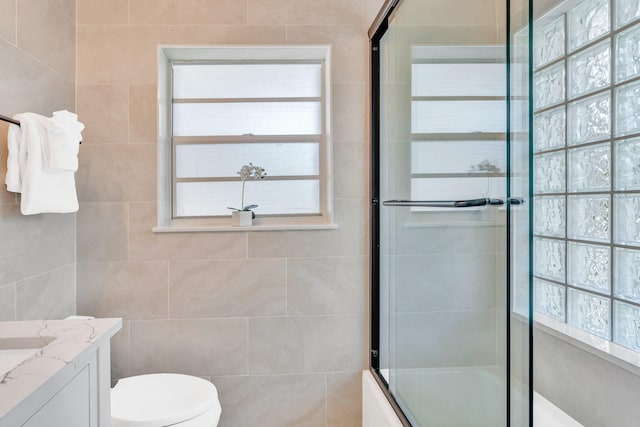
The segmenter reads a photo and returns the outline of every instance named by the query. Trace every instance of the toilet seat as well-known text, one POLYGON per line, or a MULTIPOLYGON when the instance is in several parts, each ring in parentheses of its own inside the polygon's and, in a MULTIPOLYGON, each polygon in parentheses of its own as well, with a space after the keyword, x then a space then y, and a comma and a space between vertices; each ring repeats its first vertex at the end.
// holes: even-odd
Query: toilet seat
POLYGON ((183 426, 216 426, 220 416, 221 411, 216 388, 212 383, 201 378, 178 374, 148 374, 121 379, 111 391, 111 409, 112 427, 162 427, 174 425, 183 426))

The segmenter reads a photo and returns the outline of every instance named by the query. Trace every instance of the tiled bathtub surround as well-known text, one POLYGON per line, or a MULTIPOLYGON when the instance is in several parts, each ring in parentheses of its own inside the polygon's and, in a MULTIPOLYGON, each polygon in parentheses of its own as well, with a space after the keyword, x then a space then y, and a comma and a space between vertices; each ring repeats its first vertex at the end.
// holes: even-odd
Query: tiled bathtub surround
MULTIPOLYGON (((7 123, 0 122, 0 247, 0 320, 50 319, 63 318, 75 312, 75 214, 47 214, 28 216, 21 215, 19 197, 14 193, 7 192, 4 184, 7 152, 7 123)), ((75 0, 0 0, 0 84, 0 114, 10 116, 27 110, 49 116, 56 110, 75 110, 75 0)))
POLYGON ((382 0, 224 0, 175 2, 167 0, 112 0, 105 4, 92 0, 78 0, 78 112, 87 128, 80 155, 77 274, 78 314, 125 317, 124 329, 113 339, 113 377, 168 370, 211 378, 217 385, 223 408, 221 426, 360 426, 360 370, 367 366, 368 332, 367 182, 368 146, 367 135, 368 51, 367 28, 382 0), (156 48, 157 44, 332 44, 334 207, 338 230, 308 231, 153 234, 150 229, 156 225, 156 95, 157 69, 156 48))

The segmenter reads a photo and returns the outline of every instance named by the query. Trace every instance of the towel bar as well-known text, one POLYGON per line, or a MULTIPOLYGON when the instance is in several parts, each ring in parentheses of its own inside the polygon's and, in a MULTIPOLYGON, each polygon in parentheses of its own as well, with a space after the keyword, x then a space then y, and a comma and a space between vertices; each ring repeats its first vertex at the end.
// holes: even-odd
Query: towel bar
MULTIPOLYGON (((0 115, 0 120, 10 123, 20 126, 21 125, 20 121, 19 121, 3 115, 0 115)), ((83 142, 81 141, 78 143, 80 144, 83 142)))

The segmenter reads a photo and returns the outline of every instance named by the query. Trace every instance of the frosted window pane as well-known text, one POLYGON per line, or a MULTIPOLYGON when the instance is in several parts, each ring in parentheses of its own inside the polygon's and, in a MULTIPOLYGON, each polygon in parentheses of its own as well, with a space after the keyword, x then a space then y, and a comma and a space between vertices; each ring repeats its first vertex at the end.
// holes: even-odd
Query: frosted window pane
POLYGON ((564 52, 565 39, 564 22, 564 17, 561 16, 549 24, 536 31, 534 37, 534 65, 537 67, 541 66, 563 56, 564 52))
POLYGON ((616 36, 616 71, 617 69, 616 81, 622 81, 640 75, 640 27, 638 26, 622 32, 616 36))
POLYGON ((534 274, 539 276, 558 281, 565 282, 565 242, 561 240, 554 240, 538 238, 534 238, 534 274))
POLYGON ((616 20, 616 27, 618 28, 627 23, 631 21, 640 17, 640 0, 616 0, 615 6, 617 19, 616 20))
POLYGON ((621 345, 640 352, 640 308, 617 301, 614 302, 614 341, 621 345))
POLYGON ((173 127, 175 136, 237 135, 251 134, 256 135, 284 135, 321 134, 321 102, 269 102, 267 103, 179 103, 173 105, 173 127))
POLYGON ((617 190, 636 190, 640 189, 640 138, 631 139, 616 142, 616 152, 615 156, 616 162, 616 181, 615 186, 617 190))
MULTIPOLYGON (((245 189, 244 205, 255 204, 259 205, 254 211, 256 215, 265 214, 311 214, 320 212, 319 201, 319 180, 275 181, 261 180, 263 181, 247 181, 245 189)), ((176 196, 177 216, 231 216, 231 211, 226 207, 239 207, 241 203, 241 190, 242 184, 239 180, 235 182, 208 182, 176 183, 176 196)))
POLYGON ((634 250, 616 247, 614 250, 614 261, 615 270, 614 275, 615 279, 614 290, 614 295, 617 297, 640 303, 640 250, 634 250))
POLYGON ((505 96, 506 86, 505 80, 506 76, 504 64, 496 63, 485 63, 463 64, 412 64, 412 96, 505 96))
POLYGON ((457 133, 480 132, 505 132, 506 106, 506 101, 412 101, 412 133, 457 133))
POLYGON ((580 101, 569 104, 568 113, 569 125, 569 136, 568 145, 574 145, 609 138, 611 130, 610 119, 611 114, 610 101, 610 95, 606 93, 604 94, 590 97, 580 101))
POLYGON ((591 240, 595 241, 608 242, 610 237, 610 200, 609 196, 568 196, 568 237, 575 239, 591 240))
POLYGON ((564 146, 566 137, 565 132, 565 125, 566 119, 564 106, 562 106, 536 115, 534 118, 534 149, 536 152, 564 146))
POLYGON ((174 80, 173 85, 174 98, 269 98, 292 97, 321 97, 321 64, 317 64, 173 64, 173 71, 174 80))
POLYGON ((615 195, 615 226, 614 239, 615 243, 631 245, 636 246, 640 246, 640 195, 636 194, 634 195, 615 195))
POLYGON ((556 193, 565 191, 565 155, 563 151, 534 156, 534 193, 556 193))
POLYGON ((555 318, 561 321, 565 321, 565 295, 566 291, 564 286, 559 285, 535 278, 534 281, 534 306, 536 311, 555 318))
POLYGON ((568 64, 569 90, 569 97, 572 98, 609 85, 611 80, 610 73, 610 41, 606 40, 591 48, 585 50, 571 57, 568 64))
POLYGON ((567 14, 568 22, 568 29, 569 47, 570 51, 574 50, 594 39, 607 33, 610 29, 609 16, 609 0, 590 0, 579 4, 567 14))
POLYGON ((610 324, 611 302, 610 300, 589 293, 583 292, 573 289, 568 289, 568 323, 593 334, 597 335, 606 339, 610 339, 610 324))
POLYGON ((557 237, 565 237, 565 197, 546 197, 536 196, 534 199, 534 233, 557 237))
POLYGON ((610 249, 606 247, 569 242, 568 245, 568 275, 567 282, 574 286, 589 289, 608 294, 610 291, 610 249))
POLYGON ((615 132, 616 136, 622 136, 640 132, 640 82, 626 85, 616 89, 616 127, 615 132))
POLYGON ((506 169, 506 148, 505 141, 417 141, 412 143, 411 161, 412 165, 411 169, 412 173, 504 173, 506 169))
POLYGON ((534 106, 536 110, 564 101, 565 89, 565 72, 564 61, 546 69, 534 75, 534 106))
POLYGON ((319 175, 319 143, 236 143, 234 144, 188 144, 176 146, 176 174, 177 178, 198 177, 237 177, 237 173, 243 165, 251 162, 264 168, 269 176, 319 175))
POLYGON ((591 191, 600 191, 609 190, 610 186, 610 146, 608 143, 595 146, 573 149, 569 150, 569 181, 568 186, 570 192, 591 191))
MULTIPOLYGON (((506 181, 504 177, 492 178, 415 178, 411 179, 411 200, 453 200, 474 199, 486 197, 501 197, 505 194, 506 188, 505 189, 506 181)), ((447 208, 413 208, 412 211, 430 210, 447 210, 447 208)), ((467 208, 465 211, 473 210, 475 208, 467 208)))

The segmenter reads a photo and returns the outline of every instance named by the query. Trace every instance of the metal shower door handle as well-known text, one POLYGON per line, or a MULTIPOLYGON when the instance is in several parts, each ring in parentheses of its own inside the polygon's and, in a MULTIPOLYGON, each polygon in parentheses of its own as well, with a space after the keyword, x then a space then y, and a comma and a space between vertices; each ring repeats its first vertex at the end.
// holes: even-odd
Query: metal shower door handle
MULTIPOLYGON (((416 207, 433 207, 456 208, 462 208, 486 206, 488 205, 495 206, 505 205, 505 201, 501 199, 479 198, 480 199, 457 200, 444 200, 440 201, 428 200, 421 201, 407 200, 388 200, 381 203, 385 206, 416 207)), ((515 197, 510 199, 510 203, 514 205, 519 205, 524 203, 524 199, 515 197)))

